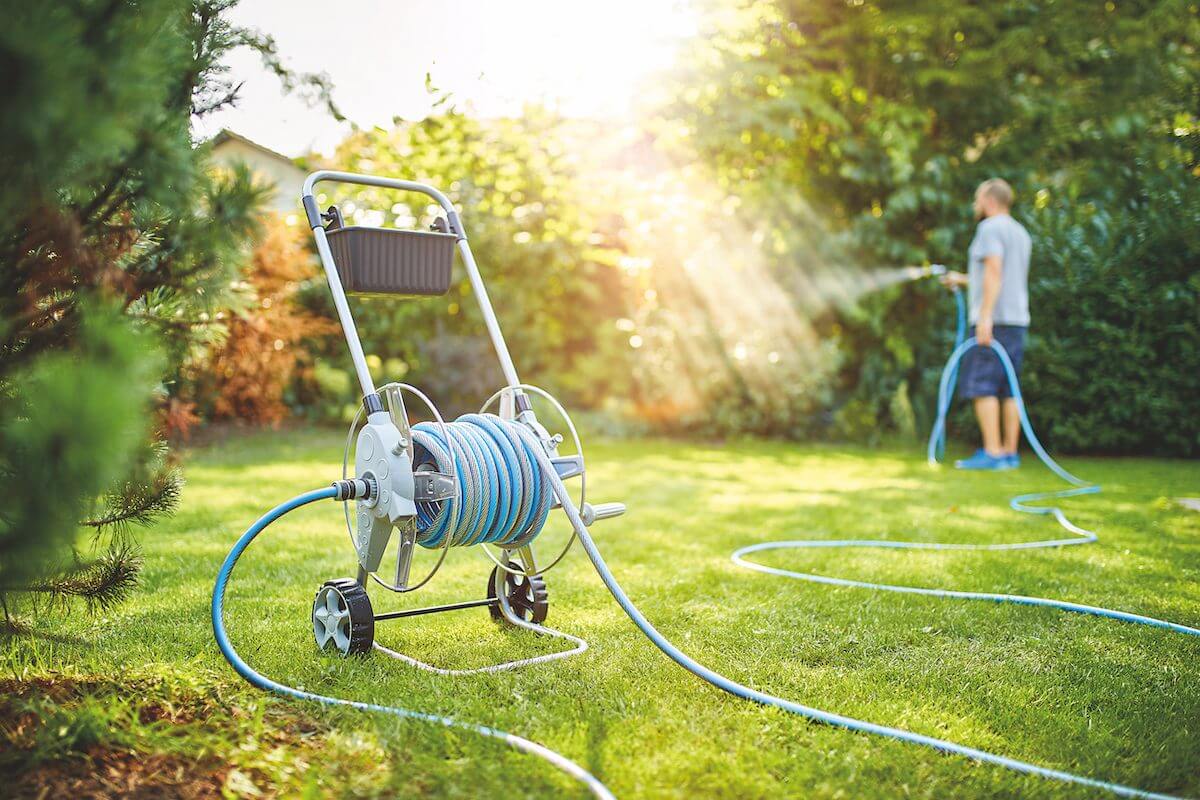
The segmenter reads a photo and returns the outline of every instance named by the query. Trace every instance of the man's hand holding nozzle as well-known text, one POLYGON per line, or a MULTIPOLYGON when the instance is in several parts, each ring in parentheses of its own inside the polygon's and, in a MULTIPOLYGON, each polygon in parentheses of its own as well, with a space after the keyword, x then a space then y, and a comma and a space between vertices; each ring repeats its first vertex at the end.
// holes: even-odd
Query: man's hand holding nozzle
POLYGON ((956 271, 946 270, 939 278, 940 283, 948 289, 954 290, 967 287, 968 283, 968 278, 966 274, 956 271))

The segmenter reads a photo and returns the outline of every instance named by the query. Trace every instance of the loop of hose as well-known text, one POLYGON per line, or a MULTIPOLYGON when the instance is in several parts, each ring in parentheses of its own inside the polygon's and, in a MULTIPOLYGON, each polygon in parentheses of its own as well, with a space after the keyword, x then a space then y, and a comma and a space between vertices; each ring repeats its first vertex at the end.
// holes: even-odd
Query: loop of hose
POLYGON ((536 742, 490 727, 431 713, 322 695, 289 686, 262 675, 243 660, 231 643, 224 623, 224 597, 233 569, 249 544, 273 522, 292 510, 322 499, 333 499, 336 493, 333 487, 307 492, 279 505, 262 516, 236 542, 222 564, 213 589, 210 611, 214 635, 221 653, 238 674, 255 687, 296 699, 311 701, 331 706, 344 706, 468 731, 501 741, 517 750, 539 757, 583 784, 592 795, 603 800, 616 800, 612 794, 602 782, 574 761, 536 742))
MULTIPOLYGON (((1172 796, 1045 767, 944 739, 854 718, 779 697, 739 683, 703 665, 683 652, 657 630, 626 594, 612 573, 570 499, 566 488, 555 473, 551 479, 562 506, 576 531, 585 551, 607 588, 631 620, 656 647, 683 668, 708 683, 734 696, 785 711, 810 720, 856 732, 872 734, 921 746, 1020 772, 1140 800, 1179 800, 1172 796)), ((786 546, 792 543, 783 542, 745 548, 734 554, 734 560, 744 566, 799 578, 820 580, 819 576, 810 576, 778 570, 738 560, 740 555, 752 549, 767 549, 769 545, 786 546)), ((1200 635, 1200 630, 1154 620, 1145 624, 1158 624, 1190 634, 1200 635)), ((1068 610, 1082 610, 1087 607, 1080 606, 1068 610)), ((1145 621, 1148 617, 1129 621, 1145 621)))
MULTIPOLYGON (((1073 486, 1059 491, 1020 495, 1010 499, 1010 507, 1021 512, 1053 516, 1060 525, 1075 536, 1027 542, 987 544, 918 542, 883 539, 818 539, 764 542, 740 548, 731 555, 735 564, 758 572, 827 585, 861 588, 934 597, 977 600, 1047 608, 1149 626, 1191 636, 1200 636, 1199 628, 1122 611, 1045 598, 986 592, 976 592, 876 583, 814 574, 772 567, 745 558, 752 553, 781 549, 844 548, 880 548, 900 550, 1023 550, 1084 544, 1096 541, 1096 534, 1072 523, 1058 506, 1029 506, 1038 501, 1098 493, 1101 488, 1070 473, 1050 457, 1032 429, 1010 357, 995 340, 990 345, 1001 361, 1013 396, 1018 405, 1022 427, 1032 449, 1049 469, 1073 486)), ((812 708, 742 687, 717 675, 725 684, 704 675, 668 652, 688 669, 735 694, 784 709, 816 721, 912 743, 1025 773, 1086 787, 1120 796, 1148 800, 1171 800, 1174 796, 1049 768, 949 741, 812 708)), ((978 342, 973 338, 965 339, 965 310, 960 293, 956 293, 959 320, 956 346, 942 373, 939 389, 937 420, 931 432, 928 448, 929 463, 936 463, 944 439, 945 421, 961 358, 978 342)))
POLYGON ((417 542, 427 548, 462 546, 486 543, 513 549, 532 543, 544 526, 554 498, 549 480, 536 456, 541 447, 535 435, 521 423, 503 419, 493 414, 467 414, 445 425, 446 439, 439 424, 423 422, 413 427, 414 464, 417 469, 432 467, 442 473, 454 472, 457 477, 457 495, 447 500, 417 503, 417 542))

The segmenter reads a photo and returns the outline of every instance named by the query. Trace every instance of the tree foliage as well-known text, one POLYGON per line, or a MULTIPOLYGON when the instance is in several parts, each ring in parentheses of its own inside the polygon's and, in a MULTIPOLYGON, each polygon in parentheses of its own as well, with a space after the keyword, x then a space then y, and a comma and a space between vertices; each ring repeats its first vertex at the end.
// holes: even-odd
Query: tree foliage
POLYGON ((308 232, 298 226, 289 226, 280 218, 268 219, 247 267, 246 283, 254 298, 244 308, 231 312, 225 337, 217 348, 185 366, 185 395, 207 420, 229 420, 249 424, 278 424, 289 414, 289 405, 303 408, 307 393, 296 388, 311 382, 311 358, 308 345, 317 337, 330 337, 340 331, 335 320, 315 314, 297 303, 298 293, 319 271, 306 241, 308 232))
MULTIPOLYGON (((441 94, 435 113, 417 122, 398 121, 394 129, 359 131, 341 143, 333 160, 339 169, 404 177, 440 187, 463 212, 468 236, 522 379, 543 384, 584 406, 598 407, 610 393, 627 393, 628 371, 620 360, 627 349, 611 321, 624 302, 621 276, 611 262, 610 249, 579 193, 574 158, 563 140, 562 120, 533 107, 518 119, 478 120, 456 109, 450 97, 441 94)), ((461 261, 457 259, 453 283, 447 296, 400 302, 392 298, 352 300, 357 326, 377 381, 404 379, 422 386, 446 413, 474 409, 504 382, 461 261)), ((326 188, 322 208, 336 202, 349 223, 427 229, 439 212, 427 197, 358 186, 326 188)), ((344 367, 339 373, 322 372, 326 393, 342 403, 357 401, 357 390, 350 387, 344 344, 338 339, 324 352, 344 367)), ((334 316, 326 287, 317 284, 308 302, 334 316)))
POLYGON ((0 499, 0 593, 23 589, 38 596, 80 597, 100 606, 116 601, 133 583, 139 561, 124 529, 170 511, 178 497, 179 477, 153 440, 148 411, 189 354, 219 338, 218 310, 232 304, 229 290, 255 228, 255 210, 262 194, 245 170, 222 175, 209 170, 206 150, 192 146, 191 119, 230 102, 237 91, 224 75, 221 59, 231 47, 251 45, 272 59, 270 42, 227 24, 228 0, 74 0, 49 4, 8 4, 0 40, 0 59, 9 77, 0 88, 5 108, 14 109, 0 133, 0 331, 0 475, 6 487, 0 499), (81 521, 112 545, 95 560, 75 548, 81 521))

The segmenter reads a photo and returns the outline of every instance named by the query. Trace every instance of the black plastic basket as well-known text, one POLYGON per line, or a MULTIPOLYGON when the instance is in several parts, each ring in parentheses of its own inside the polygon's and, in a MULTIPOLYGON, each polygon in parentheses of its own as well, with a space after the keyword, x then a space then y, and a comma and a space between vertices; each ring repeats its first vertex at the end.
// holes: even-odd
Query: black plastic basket
POLYGON ((381 228, 351 226, 337 228, 326 233, 328 241, 345 293, 362 295, 443 295, 449 290, 456 239, 454 234, 381 228))

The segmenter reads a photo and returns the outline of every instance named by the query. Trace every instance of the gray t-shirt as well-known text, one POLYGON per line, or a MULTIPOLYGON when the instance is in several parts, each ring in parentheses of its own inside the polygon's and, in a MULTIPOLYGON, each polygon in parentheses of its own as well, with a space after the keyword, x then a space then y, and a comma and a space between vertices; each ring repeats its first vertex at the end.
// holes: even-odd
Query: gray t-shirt
POLYGON ((977 322, 982 303, 984 271, 984 259, 989 256, 999 256, 1002 260, 1001 288, 993 312, 993 322, 998 325, 1028 326, 1030 322, 1027 284, 1031 250, 1031 238, 1023 226, 1007 214, 999 214, 985 219, 979 223, 968 253, 968 282, 969 320, 972 325, 977 322))

